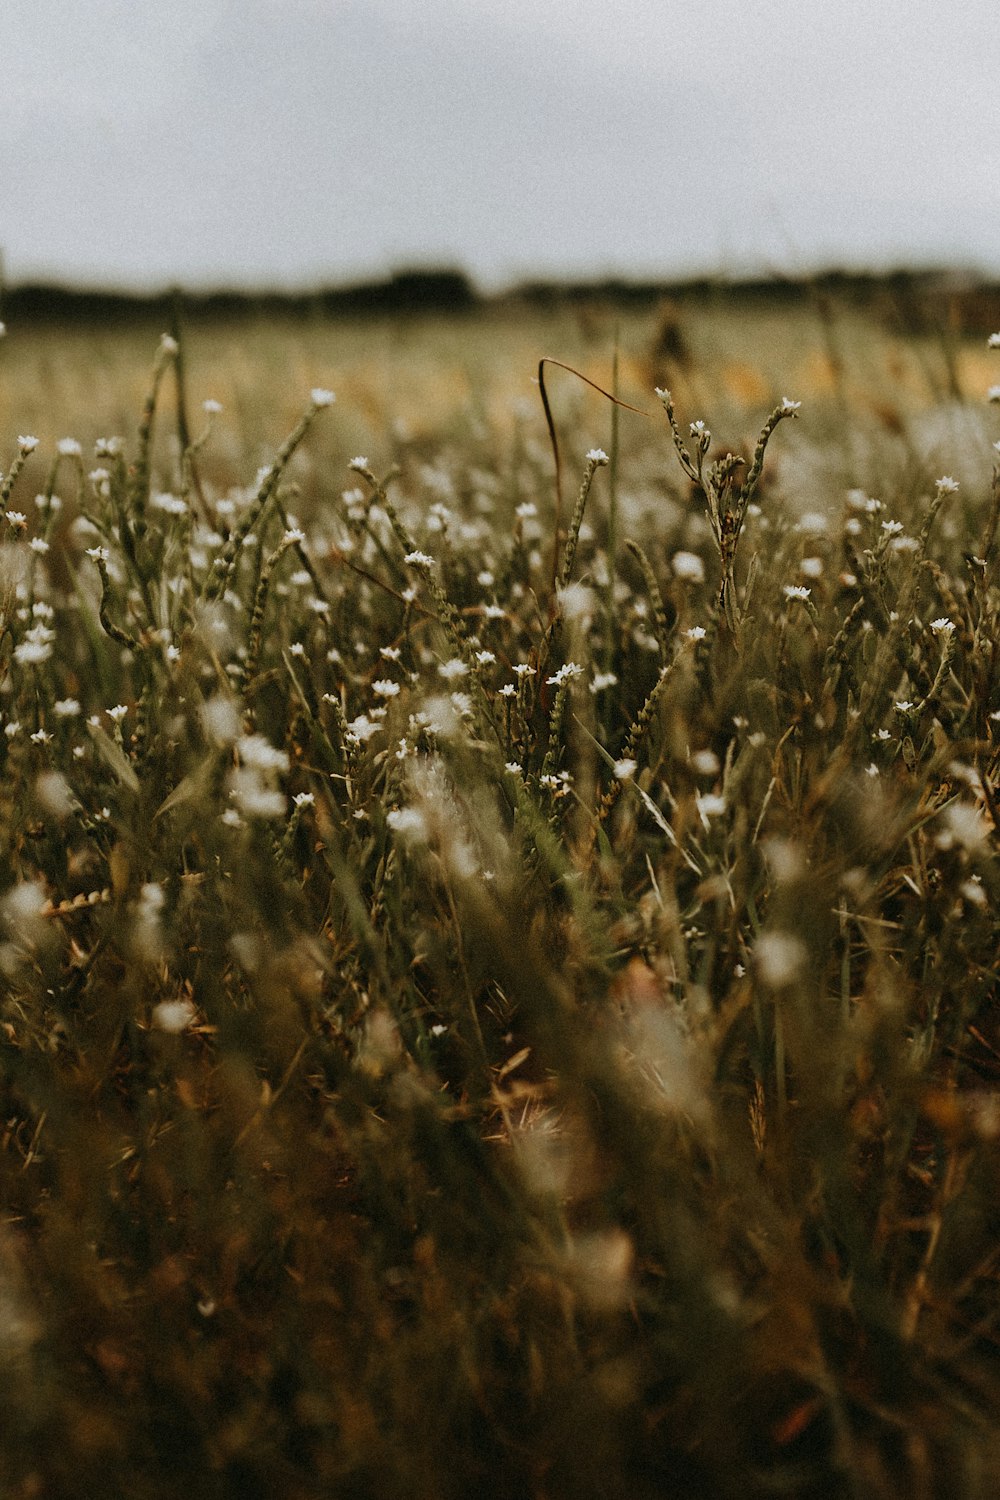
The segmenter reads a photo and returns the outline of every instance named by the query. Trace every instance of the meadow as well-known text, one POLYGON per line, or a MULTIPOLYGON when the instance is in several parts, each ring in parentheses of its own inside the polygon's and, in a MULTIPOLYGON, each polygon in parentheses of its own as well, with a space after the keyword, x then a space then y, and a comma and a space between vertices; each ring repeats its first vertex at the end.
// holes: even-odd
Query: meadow
POLYGON ((10 324, 0 342, 0 1399, 0 1484, 10 1500, 88 1497, 557 1499, 992 1497, 1000 1477, 1000 1004, 996 910, 1000 894, 1000 326, 909 328, 871 306, 702 298, 650 310, 595 304, 486 308, 457 318, 194 320, 182 330, 10 324))

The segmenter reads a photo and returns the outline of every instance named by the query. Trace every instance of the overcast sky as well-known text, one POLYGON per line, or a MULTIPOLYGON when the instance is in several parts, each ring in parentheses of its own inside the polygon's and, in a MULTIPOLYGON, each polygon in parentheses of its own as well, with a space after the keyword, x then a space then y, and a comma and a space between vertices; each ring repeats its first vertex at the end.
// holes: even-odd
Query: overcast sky
POLYGON ((460 263, 488 286, 528 274, 663 273, 948 261, 1000 272, 1000 7, 995 0, 444 0, 0 0, 0 243, 10 281, 42 275, 105 284, 311 284, 421 263, 460 263))

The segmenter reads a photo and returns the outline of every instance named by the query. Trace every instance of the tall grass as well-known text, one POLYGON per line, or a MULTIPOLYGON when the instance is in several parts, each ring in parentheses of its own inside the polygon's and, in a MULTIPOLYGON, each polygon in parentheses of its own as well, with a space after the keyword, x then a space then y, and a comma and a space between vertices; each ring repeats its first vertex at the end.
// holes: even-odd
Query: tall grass
POLYGON ((630 461, 628 420, 616 425, 612 549, 604 452, 569 431, 581 487, 563 534, 540 411, 504 445, 482 422, 386 472, 359 455, 332 471, 317 435, 333 396, 318 388, 260 473, 218 482, 227 419, 212 408, 195 438, 169 379, 180 351, 165 339, 134 437, 45 448, 19 438, 4 484, 0 714, 0 986, 0 1377, 6 1414, 0 1459, 9 1496, 685 1496, 992 1495, 997 1474, 998 1156, 997 830, 1000 477, 986 414, 948 465, 974 480, 939 477, 913 430, 862 450, 843 432, 810 436, 808 403, 761 412, 756 442, 731 453, 662 391, 663 427, 630 461))

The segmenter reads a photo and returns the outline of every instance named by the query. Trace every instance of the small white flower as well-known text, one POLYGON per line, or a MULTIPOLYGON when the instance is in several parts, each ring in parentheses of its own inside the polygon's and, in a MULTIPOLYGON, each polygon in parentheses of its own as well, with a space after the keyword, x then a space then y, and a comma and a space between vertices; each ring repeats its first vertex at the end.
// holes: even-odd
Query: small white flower
POLYGON ((152 508, 164 513, 178 516, 186 514, 188 507, 183 498, 167 492, 156 492, 151 497, 150 504, 152 508))
POLYGON ((176 356, 179 352, 179 346, 177 340, 168 334, 164 333, 160 339, 160 349, 163 354, 169 356, 176 356))
POLYGON ((689 628, 684 632, 687 639, 694 642, 700 641, 706 638, 707 633, 705 628, 701 626, 694 626, 689 628))
POLYGON ((956 627, 953 621, 946 617, 940 617, 930 622, 930 630, 936 634, 951 635, 954 631, 956 627))
POLYGON ((897 536, 903 532, 903 526, 901 522, 894 520, 889 520, 881 523, 881 530, 890 536, 897 536))
POLYGON ((626 757, 615 761, 613 769, 614 775, 619 781, 625 781, 631 778, 637 769, 638 763, 635 759, 626 757))
POLYGON ((591 693, 595 695, 608 688, 617 685, 618 681, 617 675, 612 671, 604 672, 599 671, 595 673, 589 689, 591 693))
POLYGON ((516 696, 517 689, 514 685, 509 683, 503 685, 499 690, 499 695, 506 698, 512 698, 516 696))
POLYGON ((312 403, 317 409, 323 409, 327 408, 333 404, 336 398, 334 393, 327 389, 317 387, 312 389, 310 394, 312 403))
POLYGON ((222 404, 217 400, 210 398, 203 401, 202 406, 203 411, 209 416, 221 414, 223 410, 222 404))
POLYGON ((48 660, 52 655, 52 646, 49 641, 35 637, 35 632, 29 632, 25 639, 14 649, 14 659, 21 665, 39 665, 48 660))
POLYGON ((447 681, 460 679, 468 674, 468 668, 465 662, 458 658, 453 658, 438 665, 438 674, 447 681))
POLYGON ((822 558, 817 556, 811 556, 802 559, 800 563, 800 571, 803 576, 814 580, 818 579, 822 576, 824 569, 824 562, 822 558))
POLYGON ((606 465, 609 461, 607 453, 603 449, 595 448, 588 451, 586 457, 589 462, 598 465, 606 465))
POLYGON ((781 413, 786 415, 793 414, 801 408, 801 402, 792 400, 786 396, 782 398, 780 409, 781 413))
POLYGON ((386 814, 386 822, 392 831, 404 837, 417 839, 425 837, 427 831, 425 819, 420 811, 415 808, 410 807, 399 809, 393 809, 386 814))
POLYGON ((65 457, 78 458, 82 458, 82 449, 80 444, 76 439, 70 438, 62 438, 57 444, 57 451, 59 455, 65 457))
POLYGON ((27 518, 25 514, 14 510, 6 511, 5 518, 10 525, 16 529, 22 529, 26 527, 27 523, 27 518))
POLYGON ((49 551, 49 543, 44 539, 40 537, 33 537, 29 543, 30 549, 39 555, 43 555, 49 551))
POLYGON ((513 668, 515 675, 522 680, 536 675, 536 670, 533 666, 523 663, 517 663, 513 668))
POLYGON ((894 704, 896 711, 902 714, 909 713, 914 707, 913 701, 905 700, 897 700, 894 704))
POLYGON ((717 756, 712 750, 705 748, 694 752, 691 756, 691 765, 696 774, 703 776, 716 776, 720 769, 720 764, 717 756))
POLYGON ((188 999, 161 1002, 154 1007, 152 1014, 153 1025, 158 1029, 168 1034, 180 1034, 192 1023, 196 1015, 195 1007, 188 999))
POLYGON ((1000 403, 1000 385, 992 385, 987 391, 987 400, 992 403, 1000 403))
POLYGON ((546 678, 546 685, 559 687, 564 683, 582 675, 583 667, 574 662, 567 662, 552 675, 546 678))
POLYGON ((369 461, 367 457, 363 456, 358 456, 351 459, 348 464, 348 469, 353 471, 362 472, 368 470, 369 466, 369 461))
POLYGON ((53 710, 56 716, 60 718, 66 718, 78 716, 81 711, 81 706, 78 700, 74 698, 66 698, 55 702, 53 706, 53 710))
POLYGON ((487 588, 492 587, 495 581, 494 575, 491 571, 484 569, 477 574, 477 583, 482 587, 487 588))
POLYGON ((20 435, 17 440, 18 448, 20 453, 25 456, 30 454, 39 446, 39 438, 29 435, 20 435))
POLYGON ((294 795, 292 800, 295 806, 299 808, 312 807, 315 803, 315 797, 313 793, 309 792, 302 792, 294 795))
POLYGON ((288 649, 291 656, 300 659, 304 659, 306 655, 306 649, 304 643, 297 641, 290 644, 288 649))
POLYGON ((814 534, 824 534, 828 528, 827 517, 820 512, 804 512, 796 524, 795 530, 801 533, 814 534))
POLYGON ((487 650, 480 650, 475 653, 475 659, 480 666, 486 666, 495 664, 497 659, 494 652, 487 650))
POLYGON ((808 960, 808 951, 801 939, 789 933, 775 931, 761 934, 754 947, 753 954, 757 972, 764 983, 773 988, 784 988, 793 983, 803 970, 808 960))
POLYGON ((692 436, 699 437, 707 432, 708 430, 704 421, 700 419, 690 422, 689 431, 692 436))
POLYGON ((411 566, 426 567, 432 567, 434 560, 431 556, 424 552, 419 550, 414 550, 404 556, 404 563, 411 566))
POLYGON ((936 488, 939 494, 949 494, 956 493, 960 487, 958 483, 952 476, 943 476, 936 480, 936 488))
POLYGON ((992 333, 987 340, 987 347, 995 349, 1000 349, 1000 333, 992 333))
POLYGON ((696 796, 696 804, 698 812, 703 821, 722 815, 726 808, 726 801, 723 795, 709 793, 696 796))
POLYGON ((705 577, 705 570, 703 561, 701 557, 689 551, 682 550, 674 554, 671 560, 671 566, 675 577, 682 581, 699 584, 703 582, 705 577))
POLYGON ((120 704, 106 710, 107 716, 117 723, 120 723, 126 716, 128 711, 125 705, 120 704))
POLYGON ((42 728, 41 728, 30 735, 31 742, 42 745, 49 743, 52 739, 52 735, 48 733, 42 728))
POLYGON ((110 559, 110 554, 108 548, 101 546, 96 546, 85 550, 85 555, 97 562, 102 562, 106 564, 110 559))
POLYGON ((306 541, 305 533, 299 528, 295 527, 291 527, 284 532, 283 540, 284 544, 288 546, 298 545, 306 541))
POLYGON ((538 513, 536 504, 530 502, 523 502, 515 508, 515 517, 520 520, 530 519, 536 517, 538 513))
POLYGON ((808 587, 797 585, 785 585, 783 588, 783 593, 786 599, 804 601, 810 598, 811 591, 808 587))
POLYGON ((388 679, 380 679, 373 682, 372 687, 373 692, 378 696, 386 698, 391 698, 397 696, 400 692, 400 685, 395 681, 388 679))
POLYGON ((21 725, 19 721, 15 720, 11 720, 4 725, 4 735, 9 739, 13 739, 21 730, 21 725))

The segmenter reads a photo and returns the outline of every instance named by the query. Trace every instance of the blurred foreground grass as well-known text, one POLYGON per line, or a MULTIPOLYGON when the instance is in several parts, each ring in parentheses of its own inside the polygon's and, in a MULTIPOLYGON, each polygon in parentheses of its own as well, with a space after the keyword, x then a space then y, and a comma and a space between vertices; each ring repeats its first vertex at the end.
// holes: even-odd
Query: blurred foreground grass
POLYGON ((0 352, 6 459, 1 567, 0 795, 0 1366, 3 1493, 12 1496, 755 1496, 993 1495, 997 1481, 1000 1017, 997 995, 1000 423, 984 396, 1000 360, 983 335, 965 345, 902 342, 861 319, 725 315, 706 306, 650 320, 601 313, 527 321, 194 328, 185 344, 187 423, 177 418, 175 348, 161 344, 145 418, 153 338, 12 329, 0 352), (647 421, 548 367, 566 491, 559 506, 535 370, 547 353, 607 387, 620 323, 619 392, 647 421))

